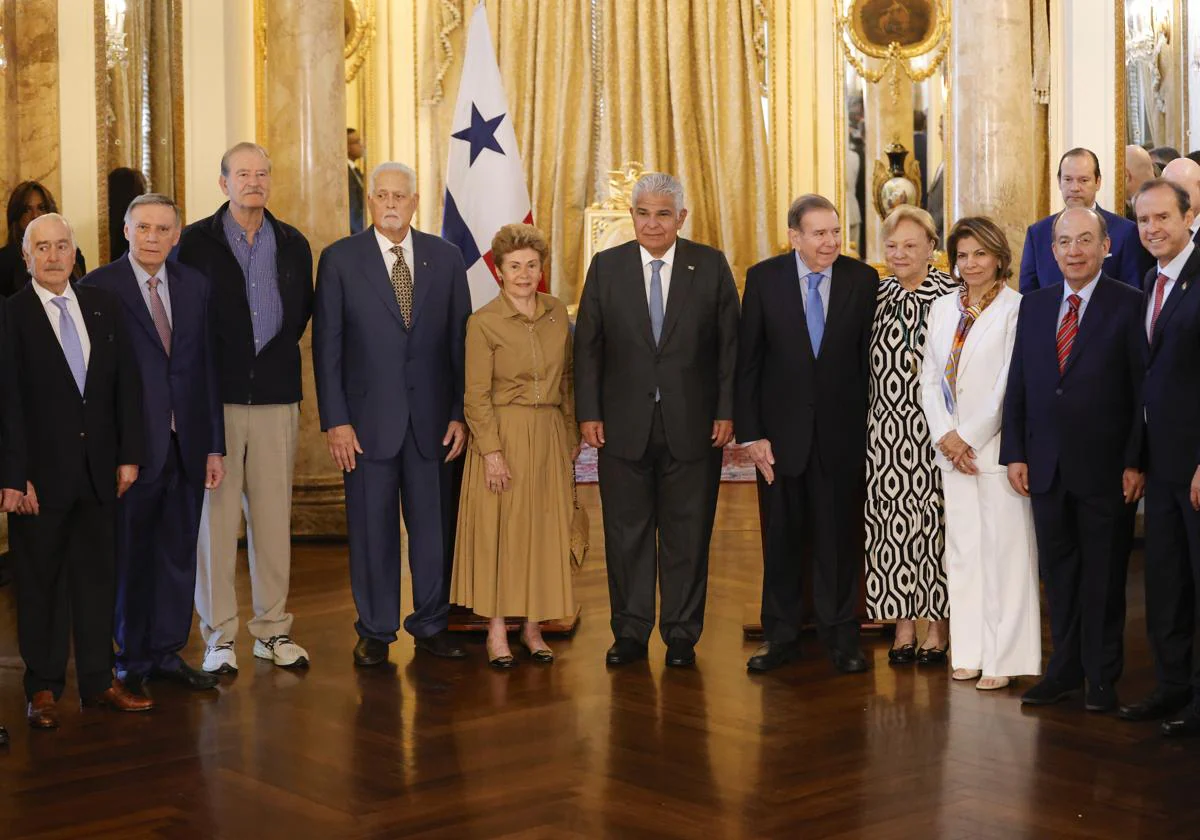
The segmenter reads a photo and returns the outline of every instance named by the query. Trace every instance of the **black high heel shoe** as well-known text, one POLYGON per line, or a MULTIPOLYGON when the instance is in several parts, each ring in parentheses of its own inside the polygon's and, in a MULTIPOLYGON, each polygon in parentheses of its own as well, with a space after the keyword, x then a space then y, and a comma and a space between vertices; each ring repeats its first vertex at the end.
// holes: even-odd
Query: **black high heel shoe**
POLYGON ((917 652, 917 665, 945 665, 948 660, 947 652, 949 645, 948 643, 940 648, 922 648, 917 652))
POLYGON ((494 655, 492 648, 490 644, 486 644, 489 665, 494 668, 503 670, 515 668, 517 664, 516 658, 510 653, 503 655, 494 655))
POLYGON ((534 662, 541 664, 549 664, 553 663, 555 657, 552 651, 547 647, 535 649, 529 644, 523 635, 519 639, 520 645, 524 648, 534 662))
POLYGON ((902 646, 889 649, 888 654, 889 665, 906 665, 911 664, 917 660, 916 648, 913 642, 902 646))

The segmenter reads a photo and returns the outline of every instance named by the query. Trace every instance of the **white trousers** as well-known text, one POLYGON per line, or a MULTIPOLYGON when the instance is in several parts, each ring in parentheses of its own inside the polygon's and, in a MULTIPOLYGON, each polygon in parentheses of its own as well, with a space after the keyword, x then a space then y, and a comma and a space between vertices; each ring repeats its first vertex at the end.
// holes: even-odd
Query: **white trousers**
POLYGON ((988 676, 1036 675, 1041 673, 1041 636, 1037 557, 1030 501, 1013 491, 1005 473, 982 473, 976 476, 943 470, 946 541, 946 567, 950 612, 951 661, 954 669, 978 669, 988 676))

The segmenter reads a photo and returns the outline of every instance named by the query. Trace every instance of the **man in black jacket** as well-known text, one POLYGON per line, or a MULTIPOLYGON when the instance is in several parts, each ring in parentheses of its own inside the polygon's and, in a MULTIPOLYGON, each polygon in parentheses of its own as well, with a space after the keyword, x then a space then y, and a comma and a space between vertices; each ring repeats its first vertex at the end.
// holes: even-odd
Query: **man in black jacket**
POLYGON ((199 538, 196 606, 207 647, 203 668, 213 674, 235 673, 237 666, 233 646, 239 621, 234 586, 239 524, 245 500, 254 616, 247 626, 255 638, 254 655, 286 668, 308 665, 308 653, 289 638, 293 617, 285 610, 290 576, 290 520, 293 468, 302 393, 300 341, 311 316, 313 304, 312 255, 306 237, 265 210, 271 183, 271 163, 265 150, 252 143, 238 143, 222 156, 219 184, 229 199, 215 214, 185 227, 180 240, 178 260, 203 272, 211 282, 210 313, 226 437, 226 477, 219 487, 206 495, 206 521, 199 538))

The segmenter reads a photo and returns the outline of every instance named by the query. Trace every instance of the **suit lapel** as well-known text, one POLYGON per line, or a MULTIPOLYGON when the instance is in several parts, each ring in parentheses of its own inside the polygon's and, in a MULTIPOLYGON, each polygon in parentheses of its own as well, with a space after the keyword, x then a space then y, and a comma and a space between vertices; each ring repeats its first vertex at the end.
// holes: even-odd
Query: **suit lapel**
POLYGON ((427 298, 432 285, 431 269, 428 262, 423 234, 413 229, 412 233, 413 253, 413 266, 410 266, 414 285, 414 293, 412 317, 412 324, 415 325, 423 303, 427 298))
MULTIPOLYGON (((133 268, 126 259, 121 271, 121 276, 116 287, 124 306, 130 311, 133 318, 150 336, 155 346, 165 353, 160 337, 148 310, 133 268)), ((169 293, 174 303, 177 296, 176 274, 172 273, 168 265, 168 275, 169 293)))
POLYGON ((100 361, 102 356, 108 351, 108 342, 110 335, 104 321, 103 313, 94 309, 90 301, 84 299, 83 295, 78 295, 78 288, 77 294, 83 319, 88 333, 90 345, 90 353, 86 366, 84 394, 86 396, 92 388, 93 377, 90 375, 100 361))
POLYGON ((671 280, 668 298, 665 302, 664 321, 658 347, 665 346, 673 330, 692 295, 695 275, 695 265, 689 263, 691 253, 688 240, 678 239, 675 253, 674 264, 671 269, 671 280))
MULTIPOLYGON (((963 347, 958 368, 958 376, 960 380, 967 369, 976 349, 993 326, 999 319, 998 314, 1002 308, 1001 299, 1004 295, 1003 290, 996 298, 980 315, 970 329, 963 347)), ((956 313, 961 316, 956 307, 956 313)))
MULTIPOLYGON (((372 226, 357 236, 361 237, 360 247, 362 252, 362 263, 364 276, 367 283, 377 294, 384 306, 403 327, 403 319, 391 282, 389 273, 372 226)), ((414 235, 414 254, 416 253, 414 235)))
MULTIPOLYGON (((66 359, 65 353, 50 323, 47 311, 33 287, 35 280, 26 285, 29 301, 28 305, 29 311, 27 316, 32 323, 35 338, 46 347, 42 354, 55 360, 51 364, 59 369, 59 373, 74 393, 79 394, 74 376, 66 359)), ((58 317, 57 312, 53 316, 58 317)))
MULTIPOLYGON (((1071 350, 1060 377, 1065 377, 1091 337, 1100 330, 1107 317, 1108 291, 1105 286, 1103 273, 1093 292, 1077 331, 1071 350)), ((1055 347, 1055 356, 1057 359, 1057 331, 1058 325, 1056 308, 1054 321, 1055 347)), ((1061 294, 1057 300, 1061 309, 1061 294)))
POLYGON ((837 263, 842 257, 838 257, 831 269, 830 291, 828 309, 825 320, 827 333, 831 325, 836 323, 843 309, 848 305, 851 294, 851 286, 845 282, 839 282, 837 267, 837 263))
POLYGON ((782 313, 786 322, 798 324, 805 355, 811 360, 815 360, 812 348, 811 336, 808 331, 806 313, 804 307, 804 293, 801 287, 801 281, 794 251, 789 251, 780 272, 782 298, 785 311, 782 313))
MULTIPOLYGON (((1151 345, 1151 353, 1155 352, 1161 343, 1164 328, 1170 318, 1180 306, 1183 299, 1190 291, 1197 274, 1200 273, 1200 247, 1196 247, 1184 266, 1165 301, 1154 327, 1153 339, 1151 345)), ((1154 287, 1149 290, 1148 305, 1153 306, 1154 287)))
POLYGON ((634 321, 636 328, 651 349, 657 350, 653 335, 639 245, 634 241, 624 246, 627 250, 620 256, 624 265, 618 274, 624 286, 621 297, 629 301, 629 311, 634 321))

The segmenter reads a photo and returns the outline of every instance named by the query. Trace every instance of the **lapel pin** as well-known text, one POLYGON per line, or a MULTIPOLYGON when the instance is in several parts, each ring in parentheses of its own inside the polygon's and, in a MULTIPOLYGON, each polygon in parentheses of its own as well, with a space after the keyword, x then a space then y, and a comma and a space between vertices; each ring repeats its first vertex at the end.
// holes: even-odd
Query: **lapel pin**
POLYGON ((688 268, 690 270, 694 270, 694 266, 693 265, 689 265, 688 268))

